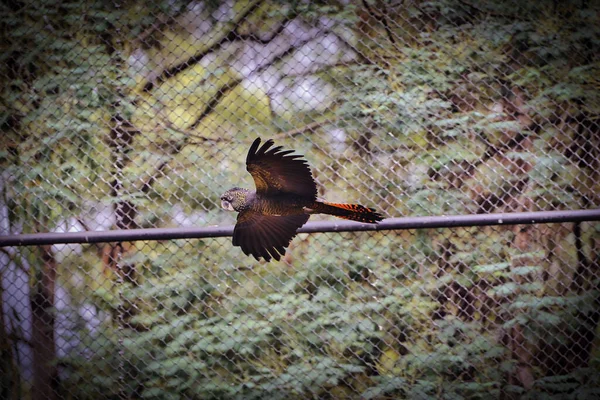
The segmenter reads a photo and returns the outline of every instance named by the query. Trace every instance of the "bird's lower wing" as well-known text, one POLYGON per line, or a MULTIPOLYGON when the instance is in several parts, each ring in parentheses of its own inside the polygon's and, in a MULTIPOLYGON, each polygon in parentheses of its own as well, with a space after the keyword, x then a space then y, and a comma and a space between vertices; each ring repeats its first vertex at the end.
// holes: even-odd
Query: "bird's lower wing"
POLYGON ((272 258, 279 261, 281 256, 285 254, 286 248, 296 234, 297 229, 306 223, 310 216, 306 215, 278 216, 269 216, 256 213, 252 211, 244 211, 239 213, 233 236, 233 246, 240 246, 242 250, 245 254, 254 256, 258 261, 261 257, 268 261, 272 258))

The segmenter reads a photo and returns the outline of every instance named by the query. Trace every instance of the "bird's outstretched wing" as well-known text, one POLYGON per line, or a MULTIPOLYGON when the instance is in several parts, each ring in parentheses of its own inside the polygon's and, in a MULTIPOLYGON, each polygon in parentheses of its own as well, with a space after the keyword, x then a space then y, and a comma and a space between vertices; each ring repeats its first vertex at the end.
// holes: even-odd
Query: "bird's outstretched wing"
POLYGON ((245 254, 254 256, 258 261, 261 257, 268 261, 272 258, 279 261, 281 256, 285 254, 286 248, 289 244, 291 240, 296 234, 297 229, 306 223, 310 215, 273 216, 263 215, 250 210, 239 212, 233 235, 233 246, 240 246, 242 250, 245 254))
POLYGON ((317 194, 317 188, 309 167, 302 155, 288 155, 294 150, 282 150, 281 146, 273 147, 273 140, 268 140, 259 148, 261 140, 257 138, 250 147, 246 161, 246 166, 248 171, 253 177, 258 194, 270 195, 284 193, 296 194, 305 197, 309 197, 315 199, 317 194))

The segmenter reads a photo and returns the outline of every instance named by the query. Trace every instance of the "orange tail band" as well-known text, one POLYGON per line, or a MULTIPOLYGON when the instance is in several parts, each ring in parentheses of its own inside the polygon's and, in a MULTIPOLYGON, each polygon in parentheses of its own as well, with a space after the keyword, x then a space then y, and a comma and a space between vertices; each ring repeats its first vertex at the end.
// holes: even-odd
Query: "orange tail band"
POLYGON ((357 204, 347 204, 323 202, 317 201, 313 207, 314 213, 319 213, 331 215, 345 219, 369 223, 376 223, 382 220, 383 218, 380 214, 373 209, 357 204))

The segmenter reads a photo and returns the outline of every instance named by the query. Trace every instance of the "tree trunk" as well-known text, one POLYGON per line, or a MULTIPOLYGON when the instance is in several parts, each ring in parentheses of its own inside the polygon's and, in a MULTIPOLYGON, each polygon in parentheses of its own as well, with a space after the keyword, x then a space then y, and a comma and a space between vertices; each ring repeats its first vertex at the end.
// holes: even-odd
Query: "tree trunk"
POLYGON ((43 263, 40 277, 31 295, 32 321, 33 374, 32 400, 52 400, 58 398, 57 392, 58 380, 57 370, 54 364, 56 360, 56 353, 54 335, 54 325, 55 321, 54 308, 54 302, 55 284, 57 264, 50 246, 41 246, 43 263))

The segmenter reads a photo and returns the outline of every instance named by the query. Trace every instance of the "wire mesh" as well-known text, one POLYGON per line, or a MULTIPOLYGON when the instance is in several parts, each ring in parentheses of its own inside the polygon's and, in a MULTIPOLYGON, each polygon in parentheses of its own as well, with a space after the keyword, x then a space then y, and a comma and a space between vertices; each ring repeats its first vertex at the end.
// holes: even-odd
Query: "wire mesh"
MULTIPOLYGON (((0 4, 2 30, 0 128, 0 234, 232 225, 236 216, 221 209, 219 195, 233 186, 253 187, 243 162, 254 138, 273 138, 277 144, 306 155, 323 198, 372 206, 388 217, 479 214, 600 208, 599 147, 600 5, 595 1, 399 1, 385 0, 297 2, 257 1, 21 1, 0 4)), ((230 238, 167 240, 0 248, 1 398, 359 399, 420 398, 596 398, 600 396, 598 323, 600 316, 600 226, 592 221, 573 223, 392 231, 301 234, 293 240, 282 263, 257 262, 232 245, 230 238)))

